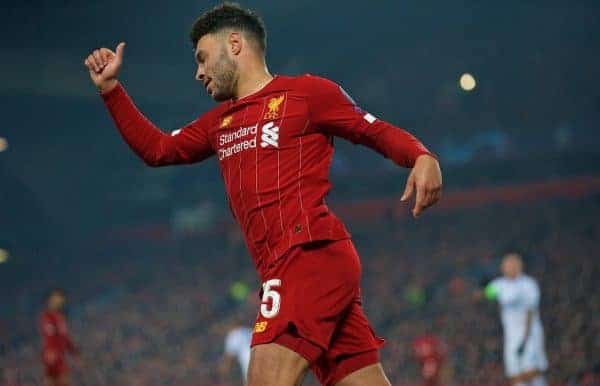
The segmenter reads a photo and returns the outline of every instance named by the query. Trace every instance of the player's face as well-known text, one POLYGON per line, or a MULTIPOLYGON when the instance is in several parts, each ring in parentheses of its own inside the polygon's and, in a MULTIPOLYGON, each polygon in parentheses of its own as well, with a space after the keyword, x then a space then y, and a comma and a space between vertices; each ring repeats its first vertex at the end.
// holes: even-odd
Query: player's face
POLYGON ((53 310, 61 310, 64 306, 66 302, 66 301, 65 297, 61 294, 59 293, 55 293, 50 296, 49 301, 49 308, 53 310))
POLYGON ((216 101, 224 101, 233 98, 237 76, 237 65, 230 56, 227 47, 223 34, 206 34, 198 41, 195 54, 197 63, 196 79, 201 81, 208 94, 216 101))
POLYGON ((522 264, 519 259, 512 256, 507 256, 509 257, 504 258, 501 265, 501 270, 503 275, 510 278, 515 278, 521 273, 522 269, 522 264))

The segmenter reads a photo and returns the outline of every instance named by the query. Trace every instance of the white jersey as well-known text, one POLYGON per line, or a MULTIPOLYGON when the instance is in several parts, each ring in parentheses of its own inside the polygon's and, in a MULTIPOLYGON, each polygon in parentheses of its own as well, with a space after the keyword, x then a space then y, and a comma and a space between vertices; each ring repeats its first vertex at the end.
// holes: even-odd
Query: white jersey
POLYGON ((243 377, 246 379, 247 375, 248 366, 250 358, 250 348, 252 333, 252 329, 245 327, 238 327, 231 330, 227 335, 225 341, 225 354, 237 357, 243 377))
POLYGON ((504 334, 504 354, 506 371, 509 376, 514 376, 522 372, 532 370, 547 370, 547 361, 544 350, 544 334, 539 311, 540 292, 538 284, 532 277, 523 274, 513 279, 503 277, 495 279, 491 284, 496 290, 499 303, 504 334), (525 335, 528 312, 532 312, 532 317, 529 335, 525 348, 523 356, 517 356, 517 349, 523 341, 525 335))

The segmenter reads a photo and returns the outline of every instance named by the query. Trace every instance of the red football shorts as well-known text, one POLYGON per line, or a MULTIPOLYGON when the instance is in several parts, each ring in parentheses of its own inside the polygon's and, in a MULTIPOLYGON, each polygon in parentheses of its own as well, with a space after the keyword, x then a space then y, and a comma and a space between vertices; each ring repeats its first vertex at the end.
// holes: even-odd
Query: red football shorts
POLYGON ((46 376, 54 378, 57 378, 69 372, 69 368, 64 355, 53 349, 45 349, 43 352, 43 360, 45 371, 46 376))
POLYGON ((358 255, 351 241, 347 240, 315 242, 294 247, 279 260, 267 273, 263 279, 262 301, 254 329, 251 346, 268 343, 278 343, 296 352, 308 361, 315 375, 323 385, 333 385, 349 374, 364 367, 379 362, 379 349, 385 341, 375 335, 361 307, 360 292, 361 267, 358 255))

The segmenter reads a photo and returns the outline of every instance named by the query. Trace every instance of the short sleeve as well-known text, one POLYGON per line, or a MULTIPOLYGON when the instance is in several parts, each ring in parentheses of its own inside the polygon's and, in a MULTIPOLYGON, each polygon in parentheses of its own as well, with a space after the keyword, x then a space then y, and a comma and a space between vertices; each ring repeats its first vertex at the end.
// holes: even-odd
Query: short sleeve
POLYGON ((523 297, 524 302, 528 310, 536 309, 539 307, 540 297, 540 292, 538 284, 535 280, 531 279, 532 280, 528 280, 524 286, 523 297))

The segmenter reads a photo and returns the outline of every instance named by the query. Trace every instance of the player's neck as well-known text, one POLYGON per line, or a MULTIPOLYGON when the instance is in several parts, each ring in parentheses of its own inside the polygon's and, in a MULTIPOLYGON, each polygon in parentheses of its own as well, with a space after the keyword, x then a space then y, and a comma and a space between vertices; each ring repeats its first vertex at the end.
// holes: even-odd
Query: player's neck
POLYGON ((264 62, 262 63, 256 63, 250 66, 247 70, 240 74, 237 82, 236 93, 236 100, 242 99, 259 91, 267 85, 274 77, 269 72, 264 62))

